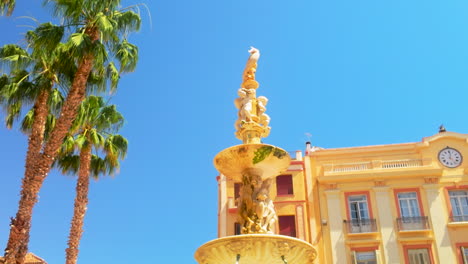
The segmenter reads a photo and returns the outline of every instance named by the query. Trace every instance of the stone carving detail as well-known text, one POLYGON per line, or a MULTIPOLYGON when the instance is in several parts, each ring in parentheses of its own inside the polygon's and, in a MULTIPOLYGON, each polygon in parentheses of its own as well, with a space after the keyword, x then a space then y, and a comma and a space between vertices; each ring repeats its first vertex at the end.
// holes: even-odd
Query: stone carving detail
POLYGON ((288 242, 284 241, 280 241, 276 243, 276 249, 274 253, 275 253, 279 256, 287 256, 291 249, 291 248, 288 242))
POLYGON ((338 188, 338 187, 337 183, 329 183, 325 184, 325 189, 328 190, 333 190, 338 188))
POLYGON ((250 171, 243 175, 243 184, 241 191, 239 205, 239 214, 242 227, 242 234, 263 233, 273 233, 272 229, 277 218, 273 202, 269 197, 270 179, 264 180, 262 181, 261 177, 250 171))
POLYGON ((375 180, 374 183, 375 186, 378 187, 382 187, 386 186, 386 182, 383 180, 375 180))
POLYGON ((248 59, 243 73, 243 83, 242 87, 251 88, 255 89, 258 88, 258 84, 255 79, 255 76, 257 68, 257 63, 260 56, 260 54, 259 50, 253 47, 252 46, 248 52, 251 54, 248 59))
POLYGON ((307 263, 313 263, 317 256, 317 252, 314 250, 309 250, 306 252, 307 258, 310 261, 307 263))
POLYGON ((439 182, 439 178, 435 177, 428 177, 424 178, 425 183, 428 184, 437 184, 439 182))
POLYGON ((248 52, 251 54, 247 62, 243 75, 243 80, 241 87, 238 91, 238 98, 235 99, 234 103, 238 111, 238 118, 235 123, 236 134, 237 138, 242 139, 245 143, 259 143, 261 142, 245 142, 249 137, 264 137, 268 136, 270 129, 269 124, 270 118, 266 113, 266 106, 268 102, 267 98, 263 96, 256 97, 256 90, 259 86, 258 82, 255 79, 255 75, 257 67, 257 62, 260 56, 260 54, 258 50, 252 47, 248 52))
POLYGON ((226 243, 226 247, 230 250, 233 255, 238 255, 236 254, 245 255, 246 253, 246 252, 250 251, 252 247, 252 241, 248 240, 242 240, 238 241, 234 241, 227 244, 226 243))

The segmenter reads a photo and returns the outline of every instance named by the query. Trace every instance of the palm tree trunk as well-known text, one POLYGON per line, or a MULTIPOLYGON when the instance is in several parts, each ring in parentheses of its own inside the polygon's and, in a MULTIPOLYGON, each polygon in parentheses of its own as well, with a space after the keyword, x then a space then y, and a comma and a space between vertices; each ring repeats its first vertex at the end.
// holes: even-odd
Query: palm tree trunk
POLYGON ((76 195, 74 205, 74 212, 72 220, 68 243, 68 247, 66 250, 66 264, 76 264, 78 256, 79 249, 78 249, 80 241, 82 236, 83 230, 84 217, 87 209, 88 199, 89 180, 91 159, 91 144, 83 148, 80 153, 80 165, 78 174, 78 178, 76 188, 76 195))
MULTIPOLYGON (((15 228, 10 229, 10 237, 14 237, 14 239, 9 238, 12 242, 5 251, 5 264, 24 264, 24 258, 27 252, 33 207, 37 201, 37 197, 40 189, 51 168, 60 146, 68 132, 77 113, 79 106, 85 97, 87 80, 93 66, 94 58, 91 52, 84 56, 79 64, 72 83, 71 88, 63 105, 60 116, 44 148, 43 152, 31 166, 26 167, 18 210, 16 217, 11 221, 15 223, 15 228)), ((90 32, 93 41, 97 40, 98 33, 90 32)))
MULTIPOLYGON (((26 158, 26 167, 32 166, 36 162, 41 150, 43 143, 46 120, 49 110, 47 102, 50 92, 50 87, 41 91, 34 105, 34 117, 31 130, 28 141, 28 148, 26 158)), ((7 253, 19 251, 20 249, 15 247, 21 245, 17 242, 21 238, 22 230, 22 224, 12 217, 11 222, 11 228, 10 235, 5 252, 6 263, 13 263, 15 256, 14 254, 7 254, 7 253)), ((25 177, 23 180, 22 189, 22 196, 26 191, 28 189, 33 191, 38 186, 29 179, 25 177)))

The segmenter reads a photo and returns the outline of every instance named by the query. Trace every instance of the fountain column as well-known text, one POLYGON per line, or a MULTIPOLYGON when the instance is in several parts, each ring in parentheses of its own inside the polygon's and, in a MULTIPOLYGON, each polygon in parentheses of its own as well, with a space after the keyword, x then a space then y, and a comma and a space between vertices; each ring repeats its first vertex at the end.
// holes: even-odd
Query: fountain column
POLYGON ((238 139, 242 140, 243 144, 227 148, 216 155, 214 162, 215 168, 229 180, 243 183, 238 206, 239 219, 242 226, 242 235, 223 237, 209 242, 201 246, 195 253, 195 259, 201 264, 225 264, 229 263, 244 264, 305 264, 313 263, 317 253, 312 245, 302 240, 292 237, 273 234, 274 226, 278 218, 276 214, 273 202, 269 196, 269 191, 271 180, 282 172, 286 171, 291 161, 290 157, 286 151, 276 146, 261 143, 261 138, 268 137, 270 130, 269 124, 270 118, 265 112, 268 99, 263 96, 257 97, 256 92, 259 85, 255 78, 257 63, 261 53, 256 49, 252 47, 249 51, 250 55, 243 74, 243 81, 238 91, 238 97, 234 103, 238 111, 238 118, 235 123, 236 130, 235 134, 238 139))

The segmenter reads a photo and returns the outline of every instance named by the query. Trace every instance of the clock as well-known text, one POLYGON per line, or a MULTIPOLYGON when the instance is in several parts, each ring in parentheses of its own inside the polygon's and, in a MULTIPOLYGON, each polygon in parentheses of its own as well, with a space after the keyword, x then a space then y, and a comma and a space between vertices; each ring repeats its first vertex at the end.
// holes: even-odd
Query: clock
POLYGON ((462 162, 462 156, 460 152, 454 148, 446 147, 439 152, 438 157, 439 161, 445 166, 449 168, 454 168, 459 166, 462 162))

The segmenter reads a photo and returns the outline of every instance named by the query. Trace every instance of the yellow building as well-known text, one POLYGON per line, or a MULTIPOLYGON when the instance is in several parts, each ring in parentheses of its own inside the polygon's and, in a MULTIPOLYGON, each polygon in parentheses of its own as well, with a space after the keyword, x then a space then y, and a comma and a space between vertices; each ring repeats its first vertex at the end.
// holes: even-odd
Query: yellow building
MULTIPOLYGON (((293 159, 288 170, 271 182, 270 196, 274 201, 278 218, 276 225, 276 233, 293 236, 307 241, 316 246, 319 254, 315 263, 354 263, 365 264, 378 263, 382 264, 399 263, 423 264, 428 263, 461 263, 468 264, 468 161, 468 135, 450 132, 441 132, 420 142, 384 145, 328 149, 316 148, 307 143, 304 155, 299 151, 291 155, 293 159)), ((240 183, 231 182, 222 175, 218 177, 219 193, 219 237, 240 234, 240 227, 237 221, 237 211, 236 200, 239 195, 240 183)))

